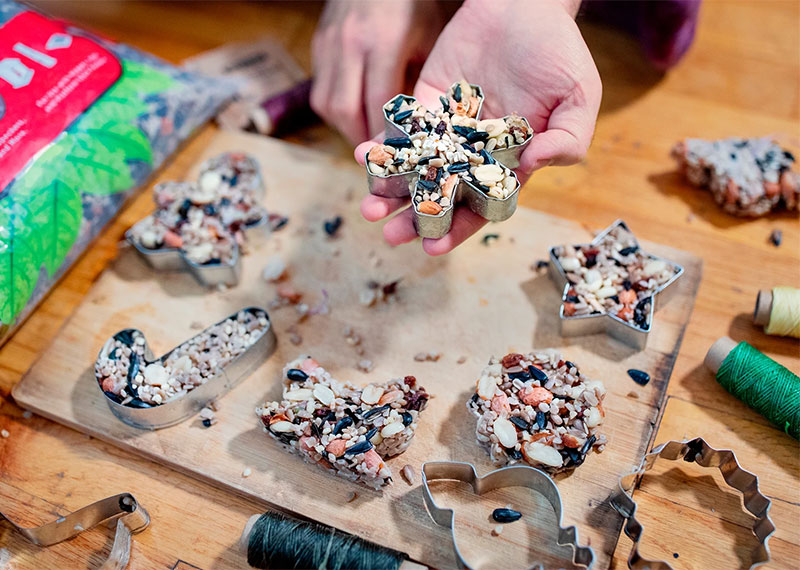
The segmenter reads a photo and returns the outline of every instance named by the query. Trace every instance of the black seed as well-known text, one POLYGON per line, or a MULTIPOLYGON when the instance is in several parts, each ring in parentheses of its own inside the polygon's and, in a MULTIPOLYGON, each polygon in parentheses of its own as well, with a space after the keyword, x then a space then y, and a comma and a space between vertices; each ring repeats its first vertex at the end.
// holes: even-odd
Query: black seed
POLYGON ((394 115, 394 122, 398 123, 403 121, 411 116, 413 111, 412 109, 408 109, 408 110, 398 113, 394 115))
POLYGON ((484 131, 474 131, 466 136, 468 142, 473 143, 481 141, 486 141, 489 137, 489 133, 484 131))
POLYGON ((440 121, 440 123, 435 127, 434 131, 436 134, 441 136, 445 131, 446 129, 446 125, 445 121, 440 121))
POLYGON ((463 172, 469 170, 470 166, 469 162, 460 162, 449 165, 447 169, 449 173, 454 173, 463 172))
POLYGON ((483 192, 487 194, 488 194, 489 190, 489 188, 478 181, 474 176, 470 176, 470 183, 478 189, 483 192))
POLYGON ((776 247, 780 246, 782 242, 782 231, 779 229, 774 229, 771 233, 769 237, 770 242, 776 247))
POLYGON ((545 382, 548 378, 545 372, 538 368, 532 365, 528 366, 528 370, 533 378, 541 382, 545 382))
POLYGON ((568 295, 565 299, 566 302, 575 303, 579 302, 579 297, 574 295, 568 295))
POLYGON ((447 99, 443 96, 440 95, 439 98, 442 105, 443 110, 449 110, 449 103, 447 99))
POLYGON ((138 354, 132 353, 130 356, 130 361, 128 371, 127 380, 127 384, 130 394, 136 398, 138 398, 138 389, 134 387, 132 383, 134 379, 138 373, 140 369, 140 358, 138 354))
POLYGON ((418 181, 418 185, 424 189, 430 192, 434 192, 438 190, 438 184, 432 181, 420 179, 418 181))
POLYGON ((679 556, 679 554, 677 553, 673 553, 673 557, 677 559, 679 556))
POLYGON ((475 132, 475 129, 468 127, 457 125, 453 125, 453 131, 460 135, 468 138, 470 134, 475 132))
POLYGON ((216 265, 221 263, 221 258, 216 257, 208 260, 202 263, 202 265, 216 265))
POLYGON ((143 401, 138 398, 134 398, 125 405, 136 408, 152 408, 152 405, 143 401))
POLYGON ((438 184, 440 181, 443 173, 443 169, 439 168, 437 168, 436 171, 436 175, 435 182, 438 184))
POLYGON ((394 101, 393 106, 390 112, 393 115, 397 113, 402 105, 404 98, 401 96, 397 96, 394 101))
POLYGON ((469 151, 473 153, 477 153, 476 149, 471 145, 468 143, 462 143, 461 145, 464 149, 469 151))
POLYGON ((280 216, 274 219, 270 218, 270 228, 273 232, 281 229, 287 225, 289 221, 289 218, 285 216, 280 216))
POLYGON ((223 197, 220 201, 220 205, 224 207, 229 205, 231 204, 231 200, 229 198, 225 197, 223 197))
POLYGON ((618 295, 614 295, 609 297, 611 300, 618 304, 620 303, 620 300, 618 295))
POLYGON ((402 421, 404 426, 408 426, 412 424, 413 422, 413 417, 411 413, 410 415, 410 412, 405 411, 401 413, 402 419, 402 421))
POLYGON ((627 374, 638 384, 644 386, 648 384, 650 380, 649 374, 643 371, 636 369, 628 369, 627 374))
POLYGON ((489 234, 485 234, 481 240, 483 245, 489 245, 490 241, 493 239, 499 239, 500 235, 495 233, 491 233, 489 234))
POLYGON ((396 159, 395 159, 392 164, 397 166, 402 164, 406 161, 404 159, 400 158, 396 159))
POLYGON ((383 144, 386 145, 392 146, 396 148, 407 148, 412 146, 412 140, 408 137, 392 137, 384 140, 383 144))
POLYGON ((453 99, 457 102, 461 102, 462 96, 462 92, 460 83, 456 85, 456 86, 453 93, 453 99))
POLYGON ((378 427, 374 427, 365 434, 365 437, 368 441, 372 439, 378 431, 378 427))
POLYGON ((119 359, 118 352, 118 348, 114 348, 108 355, 108 359, 114 361, 119 359))
POLYGON ((292 381, 303 381, 308 379, 308 374, 301 370, 296 368, 293 368, 288 370, 286 374, 287 378, 292 381))
POLYGON ((110 399, 115 402, 120 403, 123 399, 118 395, 110 391, 104 391, 104 394, 110 399))
POLYGON ((547 260, 538 260, 536 264, 537 269, 541 269, 549 267, 549 261, 547 260))
POLYGON ((584 456, 577 450, 570 448, 566 448, 567 455, 574 465, 574 466, 578 466, 582 464, 584 460, 584 456))
POLYGON ((424 156, 426 157, 421 157, 418 161, 417 165, 424 165, 428 163, 432 158, 435 158, 435 156, 424 156))
POLYGON ((509 449, 505 449, 506 454, 512 459, 516 460, 520 460, 523 459, 523 455, 520 451, 513 448, 509 449))
POLYGON ((320 426, 319 427, 315 421, 311 421, 310 424, 310 429, 313 435, 319 438, 323 437, 322 436, 322 432, 320 426))
POLYGON ((536 422, 539 429, 542 430, 545 428, 546 424, 547 418, 545 413, 541 411, 538 411, 536 415, 536 422))
POLYGON ((517 416, 509 417, 509 421, 520 429, 524 431, 530 431, 530 424, 521 418, 517 416))
POLYGON ((625 279, 622 284, 623 288, 626 290, 631 290, 632 286, 632 284, 629 279, 625 279))
POLYGON ((596 255, 587 255, 586 258, 585 267, 590 268, 594 267, 597 264, 596 255))
POLYGON ((381 406, 372 409, 363 414, 363 419, 366 420, 376 415, 380 414, 384 411, 390 409, 391 406, 388 404, 381 406))
POLYGON ((636 245, 624 248, 619 251, 620 255, 626 256, 631 254, 634 253, 639 250, 639 246, 636 245))
POLYGON ((352 446, 345 451, 345 455, 354 455, 364 453, 372 449, 374 445, 368 440, 364 440, 352 446))
POLYGON ((568 370, 572 368, 576 368, 577 369, 576 365, 570 361, 566 360, 568 361, 565 361, 565 365, 566 365, 568 370))
POLYGON ((645 297, 637 303, 636 309, 641 311, 645 311, 647 308, 650 302, 651 297, 645 297))
POLYGON ((337 435, 341 432, 348 427, 352 426, 354 422, 353 418, 348 415, 346 415, 337 422, 332 431, 333 435, 337 435))
POLYGON ((203 209, 204 213, 208 216, 213 216, 217 213, 216 209, 213 204, 206 204, 203 209))
POLYGON ((508 523, 518 521, 523 515, 518 511, 512 509, 504 508, 498 508, 493 511, 492 516, 495 522, 502 523, 508 523))
POLYGON ((594 444, 596 440, 596 436, 592 435, 586 440, 580 450, 580 453, 585 456, 594 444))
POLYGON ((472 397, 471 399, 473 403, 478 403, 478 402, 480 399, 479 395, 476 392, 472 397))
POLYGON ((523 371, 520 372, 508 373, 509 378, 513 380, 516 379, 520 380, 524 382, 525 382, 531 379, 531 375, 527 372, 523 371))
POLYGON ((484 159, 484 164, 493 164, 496 162, 494 158, 484 149, 481 149, 480 154, 484 159))
POLYGON ((784 158, 789 161, 792 162, 796 161, 794 156, 791 152, 784 150, 783 153, 784 158))
POLYGON ((181 218, 186 218, 189 210, 192 205, 191 199, 186 198, 178 209, 178 213, 181 218))
POLYGON ((126 329, 121 331, 114 336, 114 339, 118 341, 127 346, 131 346, 134 344, 133 329, 126 329))
POLYGON ((202 420, 202 425, 207 428, 210 428, 212 424, 210 419, 206 418, 202 420))
POLYGON ((332 237, 335 236, 342 224, 343 220, 341 216, 337 216, 333 218, 324 222, 324 230, 328 236, 332 237))

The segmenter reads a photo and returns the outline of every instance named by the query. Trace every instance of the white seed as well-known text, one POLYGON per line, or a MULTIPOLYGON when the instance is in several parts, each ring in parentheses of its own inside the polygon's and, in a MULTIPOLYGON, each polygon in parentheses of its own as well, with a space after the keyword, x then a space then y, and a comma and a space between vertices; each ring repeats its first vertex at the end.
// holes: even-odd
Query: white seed
POLYGON ((600 424, 602 420, 602 416, 598 408, 591 408, 584 413, 584 421, 585 425, 589 428, 593 428, 600 424))
POLYGON ((579 260, 575 257, 562 257, 558 259, 562 268, 565 272, 569 272, 576 271, 580 268, 580 264, 579 260))
POLYGON ((385 439, 397 434, 403 431, 405 427, 401 421, 389 423, 380 430, 381 436, 385 439))
POLYGON ((335 396, 332 390, 328 387, 324 385, 318 384, 313 391, 314 397, 324 405, 329 406, 334 400, 335 396))
POLYGON ((477 130, 481 131, 485 131, 489 133, 490 137, 494 137, 500 135, 506 128, 505 120, 501 119, 487 119, 478 121, 477 130))
POLYGON ((415 481, 415 473, 413 468, 409 465, 405 465, 401 470, 401 474, 406 481, 409 485, 413 485, 415 481))
POLYGON ((278 255, 269 258, 262 272, 263 278, 267 281, 272 282, 280 280, 284 275, 286 271, 286 264, 278 255))
POLYGON ((652 260, 645 264, 642 271, 645 276, 650 277, 656 275, 660 273, 666 269, 666 263, 662 260, 652 260))
POLYGON ((311 399, 313 395, 312 391, 309 389, 305 389, 299 388, 287 392, 285 395, 286 399, 294 401, 301 401, 311 399))
POLYGON ((245 468, 242 473, 242 477, 245 478, 249 477, 252 473, 252 472, 251 468, 247 467, 249 468, 245 468))
POLYGON ((182 355, 171 364, 172 369, 175 371, 179 371, 190 372, 192 367, 192 363, 191 359, 187 354, 182 355))
POLYGON ((477 387, 477 392, 480 398, 486 400, 490 400, 495 394, 497 383, 494 377, 486 375, 479 379, 477 387))
POLYGON ((1 431, 0 429, 0 437, 4 438, 8 438, 10 434, 9 433, 6 429, 2 429, 1 431))
POLYGON ((536 442, 528 442, 523 447, 526 460, 530 463, 536 463, 552 467, 559 467, 563 465, 563 460, 559 452, 552 447, 536 442))
POLYGON ((590 269, 585 273, 584 278, 588 284, 589 283, 602 282, 602 274, 598 270, 594 269, 590 269))
POLYGON ((370 162, 369 165, 369 169, 372 174, 377 175, 384 175, 385 171, 385 169, 381 166, 375 163, 370 162))
POLYGON ((145 383, 152 385, 159 386, 168 382, 169 378, 169 373, 163 366, 157 363, 151 363, 145 367, 143 372, 145 383))
POLYGON ((286 433, 294 431, 294 426, 291 422, 285 421, 279 421, 274 423, 269 426, 270 431, 278 433, 286 433))
POLYGON ((493 430, 499 441, 505 448, 510 448, 517 444, 517 432, 515 426, 506 417, 498 417, 493 424, 493 430))
POLYGON ((474 175, 481 183, 488 185, 494 184, 501 181, 504 178, 505 174, 502 168, 496 164, 487 164, 476 167, 474 175))
POLYGON ((376 404, 380 399, 384 392, 384 390, 382 387, 371 384, 362 390, 361 399, 362 403, 369 404, 369 405, 376 404))
POLYGON ((602 299, 607 298, 613 296, 617 294, 616 288, 612 286, 606 286, 599 289, 596 294, 598 298, 602 299))
POLYGON ((492 533, 494 536, 498 536, 502 533, 503 529, 503 526, 501 525, 497 525, 493 528, 492 533))

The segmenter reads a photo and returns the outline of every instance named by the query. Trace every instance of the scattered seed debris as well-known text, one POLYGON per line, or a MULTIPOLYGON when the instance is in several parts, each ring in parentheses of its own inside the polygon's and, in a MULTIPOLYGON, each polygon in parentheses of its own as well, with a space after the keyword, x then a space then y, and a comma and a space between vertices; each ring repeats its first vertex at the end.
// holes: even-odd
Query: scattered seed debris
POLYGON ((771 233, 769 237, 769 241, 776 247, 780 247, 782 240, 782 230, 778 229, 774 229, 771 233))
POLYGON ((352 346, 359 346, 362 342, 362 338, 351 326, 346 326, 343 330, 343 335, 347 343, 352 346))
POLYGON ((368 359, 361 359, 357 364, 357 368, 361 371, 367 373, 371 372, 373 370, 374 366, 373 362, 368 359))
POLYGON ((679 554, 677 553, 673 553, 673 556, 675 559, 679 558, 679 554))
POLYGON ((348 497, 346 502, 349 503, 350 503, 357 499, 358 497, 358 493, 354 491, 351 491, 348 497))
POLYGON ((268 215, 268 224, 271 231, 277 231, 285 227, 289 221, 288 217, 277 214, 272 213, 268 215))
POLYGON ((85 529, 79 522, 78 524, 74 525, 73 529, 77 532, 81 532, 85 530, 85 529))
POLYGON ((288 328, 286 332, 289 334, 289 338, 290 342, 294 345, 298 345, 302 344, 303 339, 295 325, 293 325, 288 328))
POLYGON ((276 282, 286 277, 287 264, 278 256, 276 255, 269 258, 262 271, 262 277, 269 282, 276 282))
POLYGON ((437 362, 441 358, 442 354, 438 352, 421 352, 414 355, 414 360, 420 362, 427 362, 425 361, 433 362, 437 362))
POLYGON ((366 289, 362 290, 359 296, 359 303, 370 308, 378 302, 394 302, 398 285, 402 278, 383 284, 374 280, 368 281, 366 285, 366 289))
POLYGON ((639 395, 638 393, 634 391, 630 391, 627 395, 627 397, 634 399, 639 399, 639 395))
POLYGON ((29 419, 31 418, 33 414, 29 411, 27 409, 24 413, 23 411, 23 418, 25 419, 29 419))
POLYGON ((242 477, 245 478, 249 477, 252 473, 252 472, 251 468, 248 467, 244 469, 242 473, 242 477))
POLYGON ((648 384, 650 380, 649 374, 643 371, 635 369, 628 369, 627 373, 638 385, 644 386, 648 384))
POLYGON ((194 330, 200 330, 204 329, 204 326, 202 322, 198 321, 192 321, 190 325, 190 328, 194 330))
POLYGON ((415 482, 415 471, 411 466, 407 464, 401 470, 401 474, 406 481, 410 486, 413 486, 415 482))
POLYGON ((219 422, 215 415, 215 410, 210 407, 211 406, 206 406, 200 410, 199 414, 198 414, 202 424, 204 427, 208 428, 219 422))
POLYGON ((4 438, 8 438, 10 434, 9 433, 6 429, 2 429, 1 431, 0 429, 0 437, 4 438))
POLYGON ((457 363, 459 365, 464 363, 467 361, 467 357, 466 356, 462 356, 458 358, 457 363))
POLYGON ((491 233, 489 234, 485 234, 482 239, 481 242, 482 244, 487 246, 489 245, 491 240, 498 240, 500 237, 500 235, 495 233, 491 233))
POLYGON ((277 294, 279 299, 283 300, 289 304, 298 304, 302 298, 303 294, 295 289, 291 284, 283 283, 277 286, 277 294))
POLYGON ((531 265, 531 269, 537 272, 538 272, 549 267, 549 261, 547 260, 541 259, 536 261, 536 263, 531 265))
POLYGON ((503 526, 501 525, 496 525, 493 529, 492 531, 492 535, 495 536, 499 536, 502 532, 503 530, 503 526))
POLYGON ((330 237, 335 237, 339 230, 341 226, 343 221, 342 217, 337 215, 333 219, 325 220, 323 225, 325 233, 330 237))
POLYGON ((507 523, 514 522, 522 518, 522 513, 513 509, 509 508, 496 508, 492 513, 492 517, 495 522, 502 523, 507 523))

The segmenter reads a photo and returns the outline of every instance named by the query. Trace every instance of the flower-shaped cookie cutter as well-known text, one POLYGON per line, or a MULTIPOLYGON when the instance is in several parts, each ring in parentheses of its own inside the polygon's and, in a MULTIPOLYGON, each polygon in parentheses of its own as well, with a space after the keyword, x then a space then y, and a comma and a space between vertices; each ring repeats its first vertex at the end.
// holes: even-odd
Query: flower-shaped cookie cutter
MULTIPOLYGON (((568 293, 572 285, 560 261, 556 251, 560 246, 551 247, 549 251, 549 274, 556 286, 562 293, 559 313, 560 335, 565 336, 580 336, 604 332, 628 345, 641 350, 646 347, 648 335, 652 327, 653 316, 657 308, 667 302, 676 293, 676 287, 669 287, 683 275, 684 267, 670 260, 642 251, 634 237, 635 248, 652 261, 658 261, 673 269, 672 277, 654 290, 651 296, 639 302, 650 300, 645 310, 646 326, 642 327, 630 323, 615 314, 604 312, 569 316, 565 314, 565 304, 568 300, 568 293)), ((624 220, 618 219, 588 243, 574 245, 575 249, 598 245, 618 227, 632 234, 624 220)))
POLYGON ((533 467, 519 465, 500 468, 480 477, 472 464, 463 462, 440 461, 442 462, 425 462, 422 467, 422 483, 424 500, 430 516, 436 524, 451 530, 454 551, 460 569, 465 570, 472 570, 459 550, 455 532, 455 513, 453 509, 439 507, 434 500, 428 482, 435 480, 456 480, 470 484, 476 494, 480 495, 499 488, 516 486, 529 488, 541 494, 550 504, 555 512, 558 535, 557 544, 563 546, 570 546, 573 550, 573 564, 590 569, 594 561, 594 553, 591 547, 578 545, 578 532, 575 526, 561 527, 563 505, 558 488, 552 479, 543 472, 533 467))
MULTIPOLYGON (((198 263, 189 258, 182 248, 162 245, 156 248, 150 248, 144 245, 137 236, 137 227, 148 223, 156 214, 141 220, 126 232, 125 238, 151 267, 157 270, 170 272, 188 270, 198 282, 205 286, 210 287, 221 285, 232 286, 237 284, 241 273, 241 249, 233 231, 223 237, 231 242, 232 252, 230 261, 214 260, 204 263, 198 263)), ((225 168, 232 169, 231 165, 236 164, 235 172, 242 171, 229 179, 221 181, 232 187, 242 184, 252 188, 252 197, 260 200, 264 194, 264 185, 259 166, 252 157, 238 153, 225 153, 207 161, 202 165, 198 180, 201 185, 206 175, 225 168)), ((246 233, 249 239, 268 229, 268 215, 261 207, 253 220, 241 226, 239 230, 246 233)), ((214 215, 219 215, 223 207, 235 208, 237 203, 226 202, 226 197, 219 196, 209 204, 213 209, 214 215)), ((175 183, 164 183, 155 188, 155 194, 166 185, 175 183)), ((227 229, 231 230, 230 225, 226 223, 227 229)))
MULTIPOLYGON (((518 144, 512 134, 505 147, 479 151, 472 147, 473 143, 487 141, 489 132, 454 124, 453 117, 460 116, 464 120, 479 120, 484 97, 480 86, 467 84, 472 88, 476 102, 476 111, 458 115, 453 107, 462 102, 462 82, 456 82, 449 88, 449 98, 441 97, 443 107, 441 112, 449 115, 450 121, 449 130, 440 132, 431 125, 420 131, 413 132, 412 111, 397 112, 404 103, 413 105, 417 103, 414 97, 402 94, 397 95, 383 106, 385 122, 385 146, 414 146, 415 138, 441 141, 443 136, 452 136, 463 142, 453 142, 451 150, 463 155, 460 160, 452 160, 444 156, 444 150, 437 150, 433 155, 420 157, 420 161, 411 171, 377 174, 370 169, 369 152, 364 156, 370 193, 378 196, 394 198, 404 198, 410 195, 412 199, 414 225, 420 237, 441 238, 450 231, 456 202, 464 202, 471 211, 492 222, 507 220, 516 210, 520 185, 512 169, 519 166, 519 158, 524 148, 534 135, 526 118, 514 116, 525 128, 525 139, 518 144), (460 173, 457 184, 452 190, 452 200, 436 214, 422 213, 414 196, 425 191, 424 185, 428 180, 421 182, 420 169, 428 163, 424 160, 438 157, 444 159, 444 166, 439 168, 441 174, 460 173), (486 186, 480 183, 469 170, 483 164, 497 164, 507 176, 513 177, 513 190, 504 198, 488 196, 486 186), (465 160, 467 149, 475 156, 474 161, 465 160)), ((505 125, 512 116, 507 116, 497 120, 505 125)), ((418 112, 426 113, 424 107, 420 106, 418 112)))
POLYGON ((759 542, 752 555, 750 568, 755 568, 769 562, 770 558, 768 540, 775 531, 775 527, 768 513, 772 502, 758 490, 758 477, 742 468, 732 450, 718 450, 710 446, 700 437, 685 441, 670 441, 654 448, 650 453, 646 454, 638 468, 631 473, 622 477, 619 482, 619 488, 611 498, 610 505, 625 518, 624 532, 634 542, 628 559, 628 567, 634 570, 673 570, 672 566, 665 561, 654 561, 643 558, 639 552, 639 546, 645 528, 636 518, 637 506, 631 495, 644 473, 652 468, 657 459, 664 459, 674 461, 682 459, 687 462, 694 462, 702 467, 718 468, 727 484, 742 493, 744 508, 756 518, 752 530, 759 542))
MULTIPOLYGON (((119 401, 119 396, 105 392, 100 384, 96 383, 112 413, 119 419, 126 424, 139 429, 156 430, 177 424, 194 415, 210 403, 223 396, 245 378, 273 353, 277 344, 277 340, 269 317, 265 310, 258 307, 249 307, 231 314, 158 358, 155 357, 145 338, 143 363, 136 360, 136 371, 143 370, 146 365, 154 363, 164 363, 173 351, 191 342, 211 328, 224 323, 229 319, 234 318, 242 311, 267 319, 267 326, 259 339, 224 366, 218 367, 217 372, 205 382, 183 395, 159 405, 139 404, 126 405, 119 401)), ((129 346, 135 342, 134 335, 144 337, 143 333, 137 329, 129 328, 118 332, 105 342, 98 355, 97 362, 101 362, 106 359, 115 359, 110 355, 115 349, 115 341, 119 341, 129 346)), ((136 393, 131 385, 131 367, 129 367, 126 380, 129 390, 136 393)))

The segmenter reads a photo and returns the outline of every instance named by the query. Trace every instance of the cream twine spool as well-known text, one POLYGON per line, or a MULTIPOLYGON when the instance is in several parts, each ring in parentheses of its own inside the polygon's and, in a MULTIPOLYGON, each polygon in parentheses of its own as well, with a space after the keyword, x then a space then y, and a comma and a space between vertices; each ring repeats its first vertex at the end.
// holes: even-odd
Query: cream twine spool
POLYGON ((754 314, 754 324, 764 326, 765 334, 800 338, 800 289, 789 287, 775 287, 771 290, 763 290, 759 291, 756 302, 754 314))

